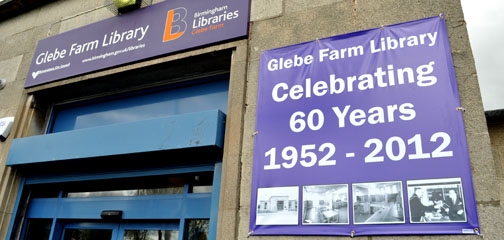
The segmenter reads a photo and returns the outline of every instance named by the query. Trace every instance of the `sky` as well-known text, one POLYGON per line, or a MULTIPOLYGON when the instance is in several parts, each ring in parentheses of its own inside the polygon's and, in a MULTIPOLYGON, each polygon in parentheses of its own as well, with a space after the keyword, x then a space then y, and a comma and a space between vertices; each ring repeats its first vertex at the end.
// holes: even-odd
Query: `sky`
POLYGON ((461 0, 465 18, 467 25, 471 45, 475 61, 485 111, 500 109, 504 109, 504 28, 504 0, 461 0))

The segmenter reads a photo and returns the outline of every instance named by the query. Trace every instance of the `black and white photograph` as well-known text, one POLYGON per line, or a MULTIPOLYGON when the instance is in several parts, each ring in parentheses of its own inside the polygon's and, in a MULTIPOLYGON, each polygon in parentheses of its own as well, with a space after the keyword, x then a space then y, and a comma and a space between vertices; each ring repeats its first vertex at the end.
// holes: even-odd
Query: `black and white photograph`
POLYGON ((348 193, 348 184, 337 184, 335 185, 323 185, 303 186, 303 193, 302 197, 303 201, 302 225, 308 225, 312 224, 317 225, 344 224, 349 224, 348 193))
POLYGON ((299 189, 298 185, 293 187, 282 187, 262 188, 258 188, 256 223, 258 225, 298 225, 299 194, 299 189))
POLYGON ((405 223, 403 194, 402 187, 402 182, 398 181, 391 182, 358 183, 352 184, 353 208, 353 220, 354 224, 384 224, 405 223))
POLYGON ((444 179, 411 180, 407 181, 407 190, 408 192, 410 223, 442 223, 463 222, 467 221, 461 178, 446 178, 444 179))

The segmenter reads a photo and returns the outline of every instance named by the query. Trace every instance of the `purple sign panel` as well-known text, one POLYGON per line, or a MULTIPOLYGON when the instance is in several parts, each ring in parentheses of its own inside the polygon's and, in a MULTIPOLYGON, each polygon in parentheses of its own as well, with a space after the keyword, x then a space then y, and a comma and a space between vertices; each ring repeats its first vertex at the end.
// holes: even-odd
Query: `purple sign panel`
POLYGON ((300 44, 267 51, 261 55, 256 123, 251 210, 250 235, 347 235, 480 234, 463 120, 444 17, 440 16, 300 44))
POLYGON ((86 26, 39 41, 24 88, 26 88, 89 72, 186 49, 244 36, 248 34, 249 0, 207 0, 203 1, 191 0, 170 0, 86 26))

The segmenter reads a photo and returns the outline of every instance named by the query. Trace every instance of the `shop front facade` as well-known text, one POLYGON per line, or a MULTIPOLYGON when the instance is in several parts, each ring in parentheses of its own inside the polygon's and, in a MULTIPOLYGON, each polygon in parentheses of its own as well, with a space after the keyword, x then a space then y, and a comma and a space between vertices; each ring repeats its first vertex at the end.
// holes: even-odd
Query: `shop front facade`
MULTIPOLYGON (((265 51, 344 34, 442 15, 446 25, 461 104, 472 174, 475 202, 480 229, 465 235, 395 236, 394 239, 481 239, 499 239, 504 214, 497 186, 502 186, 494 163, 470 46, 459 1, 308 1, 278 0, 208 1, 144 1, 141 9, 118 15, 114 6, 109 1, 52 1, 41 3, 31 10, 27 8, 0 22, 0 78, 6 79, 6 87, 0 90, 0 118, 15 117, 10 133, 0 144, 1 173, 1 239, 287 239, 291 238, 318 239, 314 234, 261 234, 253 229, 254 213, 296 215, 301 232, 312 221, 332 227, 353 227, 357 217, 378 217, 379 205, 393 206, 395 216, 409 224, 408 207, 397 202, 408 200, 406 183, 384 182, 379 184, 388 190, 383 199, 372 194, 380 191, 363 184, 357 188, 360 195, 353 195, 347 184, 300 187, 295 192, 311 197, 303 200, 287 192, 268 193, 256 201, 253 175, 257 132, 258 90, 261 56, 265 51), (159 32, 159 43, 144 42, 152 32, 159 32), (149 22, 158 17, 157 11, 161 12, 162 23, 149 22), (86 55, 80 59, 69 58, 86 55)), ((426 187, 429 195, 438 194, 447 200, 450 190, 461 196, 462 189, 455 183, 444 188, 426 187)), ((371 239, 390 239, 390 236, 364 236, 371 239)), ((339 238, 356 234, 349 231, 339 238)))

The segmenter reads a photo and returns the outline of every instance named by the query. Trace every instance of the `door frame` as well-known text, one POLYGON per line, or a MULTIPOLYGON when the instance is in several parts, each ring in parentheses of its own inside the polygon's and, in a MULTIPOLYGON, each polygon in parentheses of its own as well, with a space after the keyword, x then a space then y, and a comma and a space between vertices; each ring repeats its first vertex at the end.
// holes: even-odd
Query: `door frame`
MULTIPOLYGON (((68 204, 72 205, 81 202, 86 204, 95 203, 87 206, 93 206, 96 210, 100 208, 100 200, 111 200, 117 203, 129 203, 135 202, 139 203, 149 201, 175 201, 187 207, 183 209, 178 208, 179 212, 178 216, 168 216, 164 218, 161 216, 154 218, 126 218, 122 220, 138 221, 143 219, 160 221, 165 220, 179 220, 179 239, 183 239, 185 232, 185 224, 186 220, 199 219, 209 219, 209 230, 208 235, 210 240, 216 238, 222 166, 222 161, 219 160, 212 164, 186 166, 182 166, 177 168, 155 169, 147 169, 125 172, 113 172, 82 174, 68 174, 61 176, 56 175, 50 176, 31 176, 23 179, 21 189, 16 200, 14 215, 12 219, 9 233, 13 231, 15 226, 14 221, 17 216, 18 224, 21 224, 20 234, 21 238, 26 232, 27 221, 31 218, 40 218, 41 214, 45 214, 44 218, 49 218, 54 220, 51 228, 50 240, 60 240, 63 234, 65 222, 76 220, 79 221, 92 221, 101 220, 99 213, 92 217, 71 213, 71 217, 60 208, 64 204, 68 204), (38 212, 24 206, 26 200, 22 200, 23 196, 23 191, 26 190, 26 186, 51 183, 61 183, 77 181, 114 179, 119 178, 178 174, 189 173, 207 172, 213 171, 213 184, 211 193, 189 193, 189 186, 185 183, 184 193, 179 195, 137 196, 139 197, 100 197, 81 199, 77 199, 63 198, 61 191, 58 198, 46 199, 29 199, 30 204, 38 204, 38 206, 44 206, 43 211, 38 212), (26 213, 23 214, 18 211, 26 208, 26 213), (202 213, 197 209, 207 211, 208 213, 202 213), (209 204, 201 205, 202 201, 209 204), (194 208, 190 207, 194 204, 194 208)), ((8 234, 11 238, 12 234, 8 234)))

